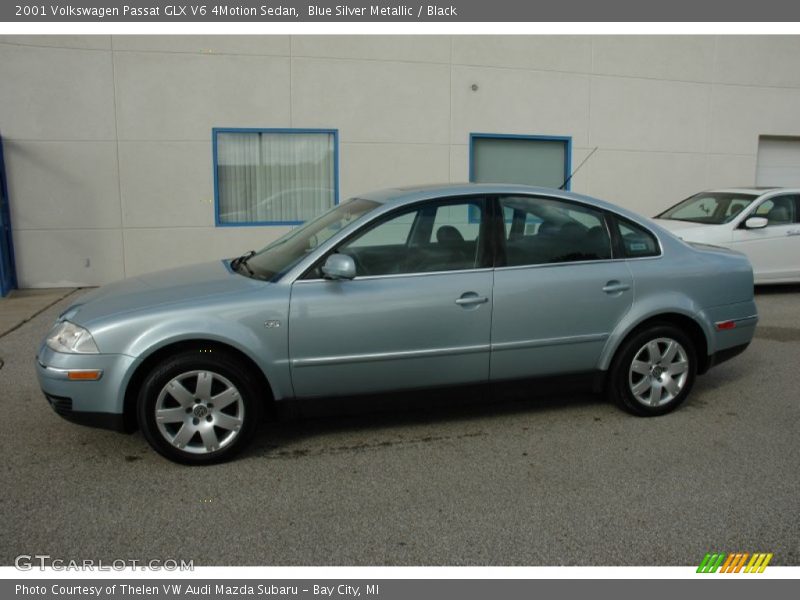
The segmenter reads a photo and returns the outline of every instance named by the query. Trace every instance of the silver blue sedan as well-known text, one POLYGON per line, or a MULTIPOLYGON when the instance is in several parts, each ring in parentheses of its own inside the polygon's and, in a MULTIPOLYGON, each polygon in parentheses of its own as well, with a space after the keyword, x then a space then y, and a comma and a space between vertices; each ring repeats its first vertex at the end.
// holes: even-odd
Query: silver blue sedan
POLYGON ((234 258, 145 275, 105 286, 83 297, 60 316, 40 348, 36 359, 40 384, 55 412, 72 421, 130 432, 138 427, 155 450, 170 459, 185 463, 210 463, 230 458, 251 440, 268 403, 316 397, 348 396, 461 385, 536 380, 558 376, 587 383, 637 416, 666 414, 685 400, 697 375, 744 350, 751 341, 757 320, 751 267, 744 255, 718 247, 685 243, 646 218, 599 200, 566 192, 522 186, 476 184, 384 190, 344 202, 259 251, 234 258))

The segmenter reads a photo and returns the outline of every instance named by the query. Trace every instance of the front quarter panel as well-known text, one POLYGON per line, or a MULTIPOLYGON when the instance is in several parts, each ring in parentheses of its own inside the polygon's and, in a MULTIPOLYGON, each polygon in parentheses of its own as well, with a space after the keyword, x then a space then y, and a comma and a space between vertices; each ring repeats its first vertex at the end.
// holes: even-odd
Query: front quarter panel
POLYGON ((288 365, 288 327, 289 286, 274 284, 228 297, 209 300, 199 299, 193 302, 126 314, 97 322, 84 324, 92 333, 101 352, 126 355, 141 361, 170 344, 195 340, 213 341, 232 346, 250 358, 263 372, 270 384, 275 398, 279 399, 293 395, 288 365))

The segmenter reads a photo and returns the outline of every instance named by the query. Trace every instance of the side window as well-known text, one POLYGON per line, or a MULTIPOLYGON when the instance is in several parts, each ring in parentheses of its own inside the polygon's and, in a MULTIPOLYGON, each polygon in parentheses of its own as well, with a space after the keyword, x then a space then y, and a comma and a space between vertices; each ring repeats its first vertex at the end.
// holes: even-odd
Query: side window
POLYGON ((657 241, 653 234, 641 227, 628 221, 617 218, 618 228, 625 257, 630 258, 634 258, 658 256, 660 252, 657 241))
POLYGON ((356 264, 357 276, 388 275, 471 269, 480 266, 483 249, 482 242, 483 199, 471 199, 463 202, 451 201, 426 203, 401 212, 375 225, 339 247, 337 251, 352 256, 356 264))
POLYGON ((768 219, 768 226, 779 225, 785 225, 798 222, 798 197, 794 195, 785 195, 769 199, 761 203, 755 211, 754 216, 764 217, 768 219))
POLYGON ((601 212, 584 206, 554 199, 529 197, 506 197, 500 199, 505 222, 505 249, 507 266, 516 266, 607 259, 611 258, 611 242, 601 212))
POLYGON ((774 208, 774 203, 772 199, 764 201, 760 204, 754 213, 754 216, 764 217, 767 218, 772 208, 774 208))
POLYGON ((480 211, 478 207, 470 208, 469 203, 437 207, 428 242, 433 243, 439 242, 448 237, 460 236, 463 240, 475 241, 479 235, 480 227, 480 211))
POLYGON ((742 199, 738 199, 734 198, 729 203, 727 208, 725 212, 725 217, 724 222, 728 222, 732 220, 743 210, 750 204, 749 200, 742 199))
POLYGON ((407 243, 417 212, 417 210, 399 215, 382 224, 382 226, 375 227, 351 242, 349 246, 353 248, 383 246, 403 246, 407 243))
POLYGON ((511 239, 527 234, 535 234, 537 229, 542 222, 542 220, 534 215, 518 209, 514 209, 509 206, 503 206, 503 214, 506 240, 511 239))

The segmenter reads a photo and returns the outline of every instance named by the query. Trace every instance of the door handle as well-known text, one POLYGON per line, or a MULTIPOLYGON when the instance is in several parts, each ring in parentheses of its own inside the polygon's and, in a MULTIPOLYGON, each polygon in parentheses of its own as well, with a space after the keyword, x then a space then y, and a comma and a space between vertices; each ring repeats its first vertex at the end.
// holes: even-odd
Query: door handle
POLYGON ((787 236, 796 236, 800 235, 800 229, 798 230, 791 230, 787 231, 787 236))
POLYGON ((623 283, 615 280, 613 280, 606 283, 606 284, 602 289, 602 291, 608 294, 617 294, 621 293, 630 289, 630 284, 623 283))
POLYGON ((469 292, 464 294, 459 298, 455 300, 455 304, 462 306, 469 306, 482 304, 488 302, 488 297, 483 297, 471 292, 469 292))

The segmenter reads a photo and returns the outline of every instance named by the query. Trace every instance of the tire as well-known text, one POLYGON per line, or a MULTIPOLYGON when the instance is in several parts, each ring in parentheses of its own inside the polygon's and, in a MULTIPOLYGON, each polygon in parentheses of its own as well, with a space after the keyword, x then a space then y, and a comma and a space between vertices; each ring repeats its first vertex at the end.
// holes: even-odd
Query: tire
POLYGON ((198 349, 179 353, 166 359, 155 367, 145 378, 139 392, 137 411, 139 425, 147 442, 161 455, 177 463, 192 465, 219 463, 230 459, 245 447, 257 430, 263 411, 263 400, 258 382, 254 375, 230 354, 206 349, 198 349))
POLYGON ((611 367, 608 394, 611 399, 627 411, 639 416, 657 416, 670 412, 679 406, 689 394, 695 381, 697 369, 697 358, 695 346, 689 336, 680 329, 668 323, 655 323, 631 335, 618 350, 611 367))

